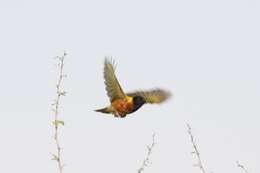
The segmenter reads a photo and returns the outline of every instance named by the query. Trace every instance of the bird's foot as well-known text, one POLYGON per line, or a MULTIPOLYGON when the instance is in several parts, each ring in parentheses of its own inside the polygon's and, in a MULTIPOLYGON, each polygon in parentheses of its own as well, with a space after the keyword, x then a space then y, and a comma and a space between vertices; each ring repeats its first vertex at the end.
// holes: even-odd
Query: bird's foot
POLYGON ((116 112, 113 113, 113 114, 115 118, 120 118, 121 116, 116 112))

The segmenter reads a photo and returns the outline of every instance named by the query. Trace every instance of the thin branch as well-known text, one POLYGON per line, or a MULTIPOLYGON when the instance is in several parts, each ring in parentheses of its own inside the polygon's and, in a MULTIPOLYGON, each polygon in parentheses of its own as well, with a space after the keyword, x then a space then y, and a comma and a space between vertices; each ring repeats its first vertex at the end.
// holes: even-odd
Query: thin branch
POLYGON ((238 161, 236 162, 238 167, 242 169, 245 173, 249 173, 249 172, 244 165, 243 165, 238 161))
POLYGON ((152 136, 152 144, 149 146, 148 144, 147 149, 147 154, 145 158, 142 163, 141 167, 138 169, 138 173, 142 173, 144 171, 145 167, 147 167, 150 163, 151 165, 150 157, 152 153, 153 149, 155 145, 155 132, 152 136))
POLYGON ((196 155, 197 159, 197 163, 193 166, 198 167, 199 167, 199 169, 203 172, 201 173, 206 173, 205 169, 203 165, 202 160, 201 160, 199 151, 196 143, 195 142, 194 136, 193 136, 190 125, 188 123, 187 125, 188 129, 188 133, 190 137, 191 142, 194 150, 192 153, 192 154, 196 155))
POLYGON ((64 64, 64 60, 66 55, 65 51, 64 54, 61 56, 57 57, 57 58, 59 62, 58 64, 59 68, 58 80, 56 86, 56 98, 53 104, 52 103, 54 115, 54 119, 53 123, 54 127, 54 138, 57 150, 56 149, 56 154, 52 154, 52 160, 54 160, 57 162, 58 166, 59 173, 63 173, 63 170, 64 164, 62 164, 61 155, 61 146, 59 140, 59 127, 60 125, 64 125, 64 123, 63 121, 59 119, 59 112, 60 102, 61 96, 65 96, 66 94, 66 92, 61 89, 61 85, 63 80, 66 75, 63 74, 64 64))

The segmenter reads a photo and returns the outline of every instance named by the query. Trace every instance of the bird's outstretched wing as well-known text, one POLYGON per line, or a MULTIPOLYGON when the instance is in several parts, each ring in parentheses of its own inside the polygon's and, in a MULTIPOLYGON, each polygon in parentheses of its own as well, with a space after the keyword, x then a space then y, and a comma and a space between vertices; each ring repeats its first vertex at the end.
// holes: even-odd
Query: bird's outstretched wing
POLYGON ((146 103, 154 104, 155 103, 161 103, 168 99, 171 95, 171 93, 167 91, 160 89, 152 89, 154 90, 146 91, 139 91, 125 94, 132 97, 139 96, 143 97, 145 99, 146 103))
POLYGON ((115 64, 112 58, 107 58, 106 56, 104 66, 104 76, 106 88, 107 94, 110 99, 111 103, 112 102, 117 99, 121 99, 126 97, 126 96, 123 91, 115 75, 115 64))

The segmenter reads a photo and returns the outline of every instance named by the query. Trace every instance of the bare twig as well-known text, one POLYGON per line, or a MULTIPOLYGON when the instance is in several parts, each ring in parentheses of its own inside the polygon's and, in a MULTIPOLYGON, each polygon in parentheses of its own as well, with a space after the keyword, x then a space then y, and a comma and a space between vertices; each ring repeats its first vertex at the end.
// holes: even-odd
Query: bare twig
POLYGON ((142 163, 141 167, 138 169, 138 173, 140 173, 144 171, 145 167, 149 166, 147 165, 151 163, 150 158, 151 153, 152 155, 152 151, 155 145, 155 132, 152 136, 152 144, 149 146, 148 144, 147 149, 147 154, 145 158, 142 163))
POLYGON ((238 167, 242 169, 245 173, 249 173, 249 172, 244 165, 243 165, 238 161, 236 162, 238 167))
POLYGON ((197 145, 196 145, 194 137, 192 133, 191 128, 189 124, 187 124, 188 129, 188 133, 190 137, 191 142, 194 150, 192 153, 192 154, 196 155, 197 159, 198 160, 196 164, 194 164, 195 167, 199 167, 199 169, 203 172, 201 173, 206 173, 205 169, 203 165, 202 160, 201 160, 199 151, 197 145))
POLYGON ((63 80, 66 75, 63 74, 64 63, 64 59, 66 55, 65 51, 64 54, 61 56, 57 57, 57 58, 59 62, 58 64, 59 68, 58 80, 56 86, 56 100, 55 98, 53 105, 52 103, 54 115, 54 119, 53 123, 54 127, 54 138, 56 146, 57 149, 56 154, 52 154, 52 160, 53 160, 57 161, 59 172, 60 173, 64 172, 63 171, 64 164, 62 164, 61 157, 61 148, 59 140, 59 127, 60 125, 64 125, 64 123, 63 121, 59 119, 59 112, 60 100, 61 96, 65 96, 66 92, 61 89, 61 85, 63 80))

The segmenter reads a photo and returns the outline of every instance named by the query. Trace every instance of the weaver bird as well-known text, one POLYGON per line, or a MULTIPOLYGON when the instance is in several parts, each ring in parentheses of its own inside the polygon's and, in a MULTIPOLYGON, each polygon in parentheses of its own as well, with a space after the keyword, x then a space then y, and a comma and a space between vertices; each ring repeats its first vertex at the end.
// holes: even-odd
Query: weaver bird
POLYGON ((116 117, 120 117, 122 118, 127 116, 125 115, 135 112, 145 104, 147 103, 152 104, 157 103, 161 103, 168 99, 170 97, 170 93, 167 91, 160 89, 155 89, 148 91, 140 91, 129 93, 125 93, 122 89, 119 83, 115 74, 115 64, 113 60, 111 59, 105 58, 104 69, 104 76, 107 94, 110 99, 110 103, 111 103, 109 106, 102 109, 95 110, 95 111, 109 114, 113 114, 116 117))

